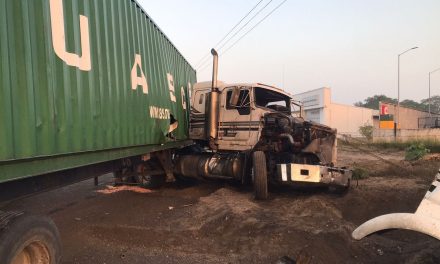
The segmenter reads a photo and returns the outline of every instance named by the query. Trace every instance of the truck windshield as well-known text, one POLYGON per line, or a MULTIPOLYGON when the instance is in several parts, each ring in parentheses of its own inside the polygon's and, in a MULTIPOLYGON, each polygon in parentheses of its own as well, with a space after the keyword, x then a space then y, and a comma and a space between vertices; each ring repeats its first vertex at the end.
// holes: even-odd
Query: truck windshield
POLYGON ((256 106, 261 107, 272 109, 277 111, 286 112, 291 112, 290 103, 290 97, 289 97, 285 95, 268 89, 257 87, 254 88, 255 94, 255 100, 256 106))

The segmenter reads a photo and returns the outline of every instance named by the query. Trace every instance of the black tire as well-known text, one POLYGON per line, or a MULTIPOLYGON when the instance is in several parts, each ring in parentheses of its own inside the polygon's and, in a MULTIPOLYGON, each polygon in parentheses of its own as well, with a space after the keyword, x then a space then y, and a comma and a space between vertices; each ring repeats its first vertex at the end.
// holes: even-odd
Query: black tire
POLYGON ((151 166, 153 165, 146 163, 144 163, 140 165, 139 164, 137 172, 135 177, 134 175, 135 182, 139 184, 140 187, 150 189, 158 189, 162 187, 166 182, 166 174, 158 174, 152 175, 149 173, 155 170, 155 166, 151 166))
POLYGON ((255 151, 252 156, 253 166, 253 178, 254 186, 255 198, 259 200, 266 200, 268 197, 268 182, 267 175, 266 158, 264 152, 260 151, 255 151))
POLYGON ((0 263, 10 264, 21 263, 40 263, 55 264, 60 263, 61 257, 61 247, 60 238, 58 230, 53 222, 50 218, 42 216, 29 215, 25 213, 17 216, 13 213, 0 211, 0 263), (25 259, 31 261, 24 262, 25 259))

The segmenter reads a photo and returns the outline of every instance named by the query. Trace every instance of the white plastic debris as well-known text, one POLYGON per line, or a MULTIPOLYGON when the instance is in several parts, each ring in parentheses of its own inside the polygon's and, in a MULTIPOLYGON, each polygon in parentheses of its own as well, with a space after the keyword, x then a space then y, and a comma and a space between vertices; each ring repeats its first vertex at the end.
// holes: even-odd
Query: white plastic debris
POLYGON ((370 234, 381 230, 390 229, 405 229, 420 232, 431 236, 440 240, 440 169, 431 186, 414 214, 406 213, 396 213, 384 215, 374 218, 366 222, 353 231, 352 236, 354 239, 359 240, 370 234))

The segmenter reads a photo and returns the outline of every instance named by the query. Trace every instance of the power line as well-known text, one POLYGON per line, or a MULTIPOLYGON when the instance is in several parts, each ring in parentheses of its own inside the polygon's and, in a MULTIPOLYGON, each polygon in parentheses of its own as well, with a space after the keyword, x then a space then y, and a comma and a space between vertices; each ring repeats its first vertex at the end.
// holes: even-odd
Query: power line
MULTIPOLYGON (((230 41, 239 33, 257 16, 271 3, 274 1, 272 0, 271 0, 253 16, 242 26, 241 26, 239 30, 237 31, 216 50, 219 51, 230 41)), ((207 61, 209 66, 209 59, 207 60, 198 67, 203 69, 205 68, 206 68, 206 63, 207 61), (202 67, 203 65, 203 68, 202 67)), ((263 21, 260 20, 257 24, 261 23, 263 21)), ((272 10, 269 14, 273 13, 274 10, 272 10)), ((256 26, 254 26, 251 30, 255 27, 256 26)), ((280 4, 278 7, 281 6, 280 4)), ((242 36, 240 39, 243 38, 242 36)), ((267 17, 266 15, 265 19, 267 17)), ((264 18, 263 19, 264 21, 264 18)))
POLYGON ((221 55, 223 55, 227 53, 227 51, 228 51, 233 47, 242 39, 254 29, 260 24, 273 13, 284 4, 287 0, 285 0, 282 2, 269 13, 262 19, 256 24, 248 31, 243 35, 236 41, 223 52, 222 53, 221 55))
MULTIPOLYGON (((236 29, 238 25, 240 25, 242 21, 248 17, 260 4, 263 0, 260 0, 257 4, 253 6, 253 7, 238 23, 222 38, 214 47, 218 46, 222 41, 226 39, 226 37, 230 34, 236 29)), ((198 65, 208 57, 210 56, 210 53, 208 53, 195 65, 198 65)))
MULTIPOLYGON (((267 8, 267 6, 274 0, 271 0, 264 6, 255 14, 243 25, 230 37, 217 49, 219 51, 230 41, 239 33, 257 16, 265 9, 267 8)), ((208 63, 209 66, 209 56, 206 60, 197 67, 200 68, 204 68, 207 66, 204 64, 208 63)))
MULTIPOLYGON (((247 26, 250 22, 254 20, 254 18, 260 14, 273 0, 271 0, 256 13, 243 25, 231 36, 219 47, 216 49, 219 51, 230 41, 247 26)), ((203 63, 199 64, 199 68, 201 67, 208 62, 209 65, 209 56, 203 63)))
POLYGON ((264 0, 260 0, 246 15, 246 16, 241 19, 225 36, 215 45, 215 47, 219 45, 223 40, 225 40, 228 35, 233 32, 234 29, 237 28, 238 25, 247 17, 251 14, 253 10, 256 10, 254 9, 258 7, 257 6, 264 0))
POLYGON ((225 42, 217 49, 220 50, 234 37, 245 27, 258 15, 274 0, 271 0, 262 8, 250 19, 237 31, 225 42))
MULTIPOLYGON (((258 22, 249 30, 244 34, 237 40, 218 56, 222 56, 224 55, 231 49, 241 40, 247 35, 260 24, 272 14, 284 4, 287 0, 284 0, 270 12, 258 22)), ((205 69, 205 68, 210 65, 208 64, 199 70, 201 71, 205 69)))

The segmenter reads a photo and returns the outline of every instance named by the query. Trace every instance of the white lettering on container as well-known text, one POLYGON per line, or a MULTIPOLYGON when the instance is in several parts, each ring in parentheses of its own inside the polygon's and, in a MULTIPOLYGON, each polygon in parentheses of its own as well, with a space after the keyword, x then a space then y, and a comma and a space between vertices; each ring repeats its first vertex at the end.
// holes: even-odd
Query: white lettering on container
POLYGON ((169 85, 170 94, 170 98, 172 102, 176 102, 175 91, 173 76, 169 73, 167 73, 168 87, 169 85))
POLYGON ((181 95, 182 107, 185 111, 187 109, 186 104, 186 99, 184 87, 182 85, 181 90, 181 95))
POLYGON ((141 55, 137 54, 135 54, 135 61, 131 71, 132 90, 136 90, 139 85, 143 87, 142 88, 144 94, 148 94, 148 85, 147 80, 144 73, 142 69, 142 66, 141 55), (138 73, 137 69, 139 68, 141 76, 138 76, 138 73))
POLYGON ((58 57, 64 61, 67 65, 76 67, 84 71, 91 71, 90 43, 89 36, 89 30, 88 19, 86 16, 80 15, 80 29, 81 45, 82 55, 80 56, 76 54, 67 52, 66 49, 65 28, 63 6, 63 0, 50 0, 50 13, 51 17, 52 37, 52 41, 55 53, 58 57))
POLYGON ((150 117, 154 119, 169 120, 170 118, 170 110, 165 108, 162 108, 154 106, 150 106, 150 117))
POLYGON ((192 83, 188 82, 188 92, 190 100, 192 97, 192 93, 193 93, 192 89, 191 84, 192 83))

